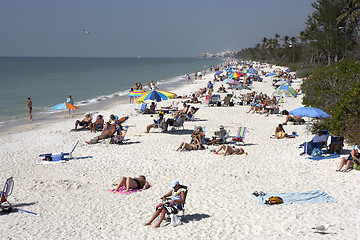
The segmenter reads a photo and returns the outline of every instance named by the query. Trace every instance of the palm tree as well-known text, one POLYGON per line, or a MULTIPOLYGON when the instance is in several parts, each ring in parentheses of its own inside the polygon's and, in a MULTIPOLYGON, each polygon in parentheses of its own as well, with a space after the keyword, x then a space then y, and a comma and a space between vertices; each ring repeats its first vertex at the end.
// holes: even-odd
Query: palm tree
POLYGON ((346 2, 346 6, 344 7, 343 12, 340 16, 337 17, 337 22, 338 24, 343 21, 345 20, 345 48, 344 57, 346 57, 347 49, 347 32, 350 25, 356 27, 358 20, 360 16, 360 4, 359 0, 347 0, 346 2))
POLYGON ((285 35, 282 39, 283 43, 284 42, 283 46, 286 48, 288 46, 289 36, 285 35))

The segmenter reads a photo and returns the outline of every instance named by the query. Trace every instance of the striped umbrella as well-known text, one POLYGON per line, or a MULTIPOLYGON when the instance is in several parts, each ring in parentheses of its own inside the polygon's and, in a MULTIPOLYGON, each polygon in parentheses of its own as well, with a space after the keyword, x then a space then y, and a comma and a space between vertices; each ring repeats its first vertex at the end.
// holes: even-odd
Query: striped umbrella
POLYGON ((146 93, 146 91, 144 90, 135 90, 131 91, 128 95, 130 97, 139 97, 146 93))
POLYGON ((65 103, 61 103, 56 105, 51 108, 52 109, 57 110, 72 109, 79 109, 79 108, 69 103, 63 102, 65 103))
POLYGON ((230 74, 228 78, 236 78, 241 77, 245 75, 244 73, 235 72, 231 74, 231 76, 230 74))
POLYGON ((138 98, 136 99, 136 103, 140 103, 146 100, 154 100, 158 102, 164 100, 166 100, 174 98, 177 96, 175 93, 167 92, 169 91, 157 90, 153 90, 148 92, 147 92, 138 98))

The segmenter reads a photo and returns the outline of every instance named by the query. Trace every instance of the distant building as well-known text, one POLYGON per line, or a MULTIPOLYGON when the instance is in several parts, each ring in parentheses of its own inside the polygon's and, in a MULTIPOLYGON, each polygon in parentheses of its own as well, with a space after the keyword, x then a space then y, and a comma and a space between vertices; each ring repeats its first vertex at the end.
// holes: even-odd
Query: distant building
POLYGON ((213 54, 214 53, 201 53, 200 57, 203 58, 218 58, 233 57, 235 56, 237 52, 235 51, 234 51, 229 50, 225 51, 213 54))

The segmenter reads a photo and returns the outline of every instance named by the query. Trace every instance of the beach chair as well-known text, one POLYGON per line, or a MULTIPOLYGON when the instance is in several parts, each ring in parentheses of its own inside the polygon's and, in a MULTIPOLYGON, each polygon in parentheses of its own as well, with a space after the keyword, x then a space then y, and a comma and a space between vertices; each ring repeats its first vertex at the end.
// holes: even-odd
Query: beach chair
POLYGON ((220 99, 218 98, 220 98, 219 95, 213 95, 210 97, 209 104, 207 105, 212 106, 217 106, 218 103, 220 99))
POLYGON ((342 147, 336 152, 339 154, 341 154, 343 150, 344 141, 344 137, 342 136, 331 136, 330 143, 327 147, 328 151, 330 151, 330 149, 331 145, 335 143, 337 137, 341 138, 338 140, 342 143, 342 147))
POLYGON ((78 140, 70 153, 62 153, 64 152, 58 153, 52 153, 44 154, 40 154, 39 157, 44 157, 44 160, 49 161, 59 161, 63 160, 64 162, 64 156, 70 156, 70 158, 72 158, 72 154, 74 151, 79 142, 78 140))
MULTIPOLYGON (((185 189, 184 194, 184 203, 180 204, 181 206, 181 207, 178 211, 177 215, 181 214, 181 219, 183 222, 186 221, 185 210, 185 206, 188 193, 188 187, 184 185, 180 185, 180 190, 181 188, 185 189)), ((170 215, 164 220, 169 221, 170 221, 170 215)), ((171 198, 167 198, 166 201, 169 201, 170 199, 171 198)))
POLYGON ((199 109, 200 108, 195 108, 195 113, 193 115, 189 114, 187 116, 187 120, 190 121, 194 121, 195 119, 195 115, 199 109))
POLYGON ((108 139, 108 144, 112 144, 111 143, 115 144, 119 144, 123 143, 124 140, 126 135, 129 128, 130 127, 126 126, 122 128, 121 135, 116 135, 108 139))
POLYGON ((3 191, 0 192, 0 208, 6 210, 7 210, 11 209, 12 205, 8 201, 8 196, 10 196, 12 192, 14 184, 13 177, 11 177, 7 179, 4 186, 3 191), (2 204, 6 202, 9 205, 6 207, 5 208, 2 204))
POLYGON ((186 119, 186 116, 184 115, 181 116, 175 119, 174 124, 172 127, 172 129, 178 129, 182 127, 184 130, 184 126, 183 125, 186 119))
POLYGON ((209 104, 210 99, 210 95, 206 95, 204 103, 207 104, 209 104))
POLYGON ((140 107, 139 111, 136 112, 138 113, 144 113, 147 106, 147 104, 146 103, 142 103, 140 107))
MULTIPOLYGON (((203 131, 204 135, 201 140, 201 144, 206 144, 205 137, 205 129, 206 131, 205 125, 204 127, 200 127, 202 128, 202 133, 203 131)), ((197 130, 197 126, 195 126, 194 129, 195 132, 197 130)))
POLYGON ((242 142, 245 146, 245 142, 244 141, 246 133, 249 132, 247 128, 248 127, 240 127, 235 138, 233 138, 233 142, 241 144, 240 143, 242 142))

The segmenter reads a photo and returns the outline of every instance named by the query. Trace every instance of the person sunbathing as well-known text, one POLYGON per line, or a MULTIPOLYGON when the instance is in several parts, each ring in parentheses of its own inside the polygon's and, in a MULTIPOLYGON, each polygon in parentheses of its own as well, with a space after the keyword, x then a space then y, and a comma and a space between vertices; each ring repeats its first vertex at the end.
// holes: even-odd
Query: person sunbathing
POLYGON ((340 172, 338 171, 344 172, 344 173, 348 171, 348 169, 354 165, 354 161, 355 163, 356 161, 357 165, 360 165, 360 157, 359 148, 356 147, 356 148, 351 151, 350 154, 347 159, 343 158, 341 159, 339 169, 335 171, 340 172), (345 169, 343 171, 342 169, 344 165, 345 167, 345 169))
POLYGON ((77 129, 78 125, 84 127, 81 129, 84 129, 90 125, 91 121, 91 116, 90 114, 86 114, 83 120, 82 121, 78 120, 76 121, 75 125, 75 129, 77 129))
POLYGON ((189 107, 184 101, 183 106, 183 108, 182 109, 178 111, 173 113, 172 116, 173 114, 173 118, 175 118, 183 114, 186 114, 188 112, 189 108, 189 107))
POLYGON ((164 115, 163 113, 159 113, 159 117, 156 121, 155 119, 153 124, 150 124, 148 125, 145 133, 149 133, 150 129, 153 128, 158 128, 162 126, 164 123, 165 125, 165 120, 164 115))
POLYGON ((295 138, 295 136, 288 135, 285 131, 282 124, 279 124, 275 129, 275 137, 276 139, 289 138, 295 138))
POLYGON ((99 140, 105 139, 113 135, 116 131, 116 126, 114 125, 110 125, 108 129, 104 129, 101 135, 99 136, 94 137, 94 138, 89 141, 84 141, 88 144, 94 144, 98 143, 99 140))
POLYGON ((93 132, 99 131, 103 129, 104 121, 103 117, 102 115, 98 115, 96 120, 95 122, 90 124, 90 132, 95 131, 93 132))
POLYGON ((151 218, 150 221, 145 224, 145 226, 151 225, 152 222, 161 214, 159 221, 155 226, 155 228, 161 227, 160 226, 160 225, 164 218, 166 213, 169 214, 175 214, 180 210, 182 210, 182 204, 185 203, 185 193, 186 189, 181 187, 181 186, 178 180, 174 180, 171 185, 173 189, 169 192, 163 196, 161 198, 163 202, 156 207, 156 211, 151 218), (167 202, 167 197, 171 197, 169 202, 168 200, 167 202))
POLYGON ((231 155, 240 155, 245 153, 247 156, 247 153, 241 148, 236 148, 235 146, 231 147, 228 145, 224 145, 224 144, 220 146, 215 153, 216 154, 217 154, 222 150, 224 150, 224 156, 231 155))
POLYGON ((207 89, 205 86, 204 88, 200 88, 199 90, 195 95, 196 97, 200 97, 200 95, 205 94, 207 89))
POLYGON ((192 94, 192 97, 190 101, 188 102, 191 103, 199 103, 201 102, 197 99, 199 98, 194 95, 196 94, 192 94))
POLYGON ((341 150, 343 146, 344 146, 343 141, 342 141, 340 136, 336 136, 334 140, 329 146, 330 147, 329 150, 330 154, 332 154, 341 150))
POLYGON ((201 126, 198 126, 194 132, 192 132, 192 142, 197 141, 201 143, 203 138, 205 137, 205 132, 204 134, 203 130, 201 126))
POLYGON ((192 117, 196 112, 197 111, 195 107, 193 106, 192 106, 187 114, 186 114, 188 118, 192 118, 192 117))
POLYGON ((201 138, 199 141, 198 138, 202 135, 198 134, 200 135, 195 135, 191 141, 190 144, 183 142, 181 142, 180 146, 175 150, 177 151, 179 150, 182 151, 185 149, 190 151, 193 150, 200 150, 204 149, 204 147, 201 142, 201 138))
POLYGON ((286 120, 283 124, 283 125, 287 125, 287 124, 289 121, 300 122, 300 120, 303 118, 300 116, 295 116, 291 114, 287 116, 286 119, 286 120))
POLYGON ((221 92, 226 93, 225 87, 222 85, 221 85, 218 90, 218 92, 221 92))
POLYGON ((137 178, 125 177, 121 177, 121 178, 117 186, 113 191, 114 192, 118 191, 121 187, 125 187, 126 188, 125 192, 127 192, 131 189, 142 189, 144 190, 149 188, 150 186, 148 182, 146 180, 145 176, 141 175, 137 178))

